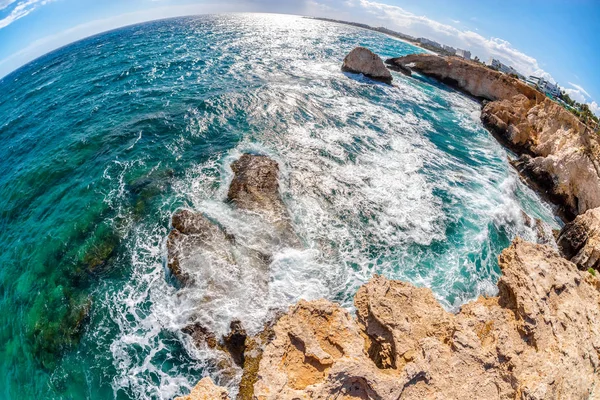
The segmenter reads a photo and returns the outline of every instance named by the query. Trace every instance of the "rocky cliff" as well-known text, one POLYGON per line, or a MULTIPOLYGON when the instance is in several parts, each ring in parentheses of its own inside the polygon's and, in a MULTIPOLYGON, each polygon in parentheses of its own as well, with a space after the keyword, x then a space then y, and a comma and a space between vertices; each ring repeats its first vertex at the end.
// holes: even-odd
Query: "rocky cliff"
POLYGON ((447 58, 426 54, 418 54, 387 60, 388 64, 404 66, 447 83, 468 94, 491 101, 483 107, 481 118, 485 126, 523 157, 517 163, 520 171, 530 179, 553 200, 563 208, 563 214, 568 220, 586 211, 600 206, 600 147, 598 136, 560 105, 518 80, 477 63, 452 57, 447 58))
POLYGON ((276 322, 257 359, 247 368, 254 384, 239 395, 240 399, 421 399, 425 398, 454 399, 600 399, 600 281, 590 273, 581 271, 549 247, 517 240, 498 258, 503 274, 498 284, 500 296, 479 299, 464 306, 458 314, 449 313, 440 306, 429 289, 415 287, 408 283, 375 277, 358 291, 355 298, 356 318, 337 305, 325 300, 299 302, 276 322))

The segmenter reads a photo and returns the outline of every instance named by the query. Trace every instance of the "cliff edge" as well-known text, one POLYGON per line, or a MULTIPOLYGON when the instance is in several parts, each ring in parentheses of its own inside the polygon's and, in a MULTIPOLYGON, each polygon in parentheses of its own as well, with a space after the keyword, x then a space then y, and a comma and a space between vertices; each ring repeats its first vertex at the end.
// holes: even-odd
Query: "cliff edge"
POLYGON ((480 64, 453 57, 446 58, 429 54, 414 54, 408 56, 390 59, 385 63, 403 66, 446 83, 470 95, 490 101, 482 108, 481 118, 484 125, 522 157, 516 164, 521 173, 532 181, 555 202, 562 207, 562 214, 569 220, 589 210, 600 206, 600 147, 598 136, 572 114, 561 106, 519 80, 488 68, 480 64))
POLYGON ((253 385, 240 393, 237 399, 414 399, 433 398, 456 399, 513 399, 600 399, 600 281, 590 273, 581 271, 550 247, 517 240, 500 255, 499 262, 503 274, 498 283, 499 296, 479 299, 466 305, 455 315, 442 308, 429 289, 377 276, 360 288, 355 297, 357 318, 353 318, 344 308, 325 300, 300 301, 274 324, 257 360, 244 369, 253 385))

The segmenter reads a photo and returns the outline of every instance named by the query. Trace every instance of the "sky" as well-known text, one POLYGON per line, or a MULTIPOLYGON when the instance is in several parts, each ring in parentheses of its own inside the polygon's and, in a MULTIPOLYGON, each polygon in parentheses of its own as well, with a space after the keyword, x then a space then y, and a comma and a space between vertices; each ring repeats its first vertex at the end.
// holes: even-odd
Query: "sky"
POLYGON ((468 49, 484 61, 494 57, 527 75, 533 74, 546 77, 559 84, 574 100, 587 103, 596 114, 600 116, 600 77, 597 73, 600 59, 600 0, 368 0, 84 0, 0 0, 0 77, 4 76, 37 57, 77 40, 108 30, 149 20, 187 15, 232 12, 270 12, 334 18, 390 28, 417 37, 426 37, 451 46, 468 49))

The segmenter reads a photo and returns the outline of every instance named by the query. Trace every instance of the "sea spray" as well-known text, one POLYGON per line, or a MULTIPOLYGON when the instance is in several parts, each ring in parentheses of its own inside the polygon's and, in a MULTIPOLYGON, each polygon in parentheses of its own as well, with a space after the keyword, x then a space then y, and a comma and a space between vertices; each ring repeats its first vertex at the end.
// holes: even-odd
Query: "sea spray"
POLYGON ((116 398, 169 399, 188 390, 205 374, 235 390, 239 369, 228 375, 217 367, 219 357, 214 350, 195 346, 181 328, 196 320, 218 335, 225 334, 232 319, 240 319, 252 334, 275 313, 302 299, 328 298, 351 310, 355 290, 376 273, 430 287, 445 307, 452 310, 482 294, 494 294, 498 277, 497 254, 517 236, 536 241, 536 233, 525 220, 521 211, 556 228, 551 208, 524 186, 507 162, 507 153, 479 123, 479 104, 431 80, 394 74, 394 87, 340 71, 341 59, 356 45, 366 46, 384 58, 419 51, 406 43, 370 31, 290 16, 229 15, 183 18, 136 25, 86 39, 37 60, 0 81, 0 132, 4 145, 0 150, 1 239, 4 246, 0 276, 2 331, 1 367, 5 379, 1 398, 116 398), (225 202, 232 175, 230 164, 245 152, 268 155, 279 163, 282 197, 303 247, 277 249, 262 276, 233 263, 222 269, 208 260, 199 271, 200 285, 195 289, 178 287, 167 272, 165 242, 172 213, 183 207, 201 212, 236 235, 243 248, 260 248, 269 229, 225 202), (35 337, 51 346, 43 357, 36 350, 35 337), (90 303, 84 325, 78 325, 78 309, 90 303), (72 337, 55 328, 81 326, 72 337), (252 284, 254 278, 267 282, 267 288, 252 284))

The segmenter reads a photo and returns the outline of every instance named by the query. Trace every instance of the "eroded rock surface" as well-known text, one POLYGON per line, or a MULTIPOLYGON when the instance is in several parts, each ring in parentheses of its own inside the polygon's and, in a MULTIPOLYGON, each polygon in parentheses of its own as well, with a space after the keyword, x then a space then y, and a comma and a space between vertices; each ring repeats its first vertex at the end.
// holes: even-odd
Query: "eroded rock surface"
POLYGON ((405 56, 386 60, 387 64, 402 68, 407 68, 425 75, 430 76, 462 91, 476 97, 492 101, 510 98, 518 94, 526 93, 527 97, 543 99, 543 95, 519 80, 485 67, 477 63, 456 57, 443 57, 431 54, 413 54, 405 56))
POLYGON ((231 165, 234 176, 228 191, 228 200, 239 208, 260 214, 275 227, 276 238, 285 244, 294 247, 298 247, 300 243, 293 229, 290 218, 279 190, 279 167, 277 162, 266 156, 249 154, 244 154, 231 165))
POLYGON ((522 166, 521 171, 538 183, 543 189, 556 198, 557 203, 564 205, 567 216, 571 217, 600 206, 600 147, 597 136, 573 115, 558 104, 547 98, 541 101, 532 100, 521 94, 510 99, 489 103, 482 109, 482 121, 490 130, 506 139, 513 148, 526 155, 522 156, 522 166))
POLYGON ((193 388, 189 395, 185 396, 178 397, 174 400, 229 400, 228 392, 223 388, 215 385, 210 377, 205 377, 193 388))
POLYGON ((355 298, 357 320, 339 306, 324 300, 299 302, 274 324, 272 339, 265 345, 260 359, 252 394, 243 398, 268 399, 463 399, 467 398, 480 399, 600 399, 600 282, 588 272, 579 271, 574 264, 564 259, 554 250, 546 246, 527 243, 518 239, 498 258, 503 274, 498 284, 500 291, 499 297, 483 298, 465 305, 457 315, 445 311, 427 288, 417 288, 407 283, 376 277, 360 289, 355 298))
POLYGON ((585 270, 591 268, 600 270, 600 207, 589 211, 576 217, 575 220, 565 225, 559 235, 557 242, 564 257, 570 260, 580 268, 585 270))
MULTIPOLYGON (((203 214, 187 210, 181 210, 172 215, 172 223, 173 229, 169 234, 167 240, 167 266, 175 278, 183 285, 191 284, 191 272, 182 266, 194 256, 207 262, 207 256, 220 258, 228 262, 232 262, 233 258, 230 247, 233 237, 208 219, 203 214)), ((187 262, 189 270, 191 263, 199 267, 201 262, 192 263, 187 262)))
POLYGON ((342 67, 342 71, 354 73, 361 73, 370 78, 391 84, 393 77, 379 56, 368 49, 364 47, 356 47, 344 59, 342 67))
POLYGON ((520 163, 520 170, 554 201, 563 206, 563 215, 569 219, 586 211, 600 206, 600 145, 598 137, 571 113, 536 90, 518 80, 477 63, 453 57, 443 57, 427 54, 416 54, 389 60, 389 63, 407 66, 416 71, 449 84, 471 95, 491 101, 483 107, 481 118, 485 126, 518 153, 525 156, 520 163))

